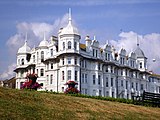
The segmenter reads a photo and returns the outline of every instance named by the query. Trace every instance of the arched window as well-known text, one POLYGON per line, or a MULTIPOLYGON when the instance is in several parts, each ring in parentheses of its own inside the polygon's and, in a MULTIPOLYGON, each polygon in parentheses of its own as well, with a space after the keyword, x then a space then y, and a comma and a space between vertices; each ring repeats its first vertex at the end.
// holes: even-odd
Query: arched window
POLYGON ((53 82, 53 75, 51 75, 50 78, 50 84, 54 83, 53 82))
POLYGON ((35 55, 33 55, 33 62, 35 62, 35 55))
POLYGON ((21 65, 24 65, 24 59, 21 59, 21 65))
POLYGON ((71 41, 69 41, 68 44, 68 49, 71 49, 71 41))
POLYGON ((63 51, 65 48, 65 42, 63 42, 63 51))
POLYGON ((41 51, 41 62, 45 61, 44 60, 44 51, 41 51))
POLYGON ((41 69, 40 72, 40 76, 44 76, 44 69, 41 69))

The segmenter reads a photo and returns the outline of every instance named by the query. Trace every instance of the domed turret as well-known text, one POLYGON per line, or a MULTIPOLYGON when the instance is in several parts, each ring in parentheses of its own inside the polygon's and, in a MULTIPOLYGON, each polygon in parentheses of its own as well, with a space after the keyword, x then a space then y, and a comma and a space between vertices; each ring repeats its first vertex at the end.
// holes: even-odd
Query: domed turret
POLYGON ((74 34, 79 35, 78 29, 72 25, 71 12, 70 8, 69 11, 69 22, 67 26, 61 30, 61 34, 74 34))
POLYGON ((45 37, 45 32, 44 35, 44 39, 40 42, 39 47, 45 47, 49 45, 49 44, 45 37))
POLYGON ((20 48, 19 47, 18 53, 28 53, 32 50, 31 49, 27 44, 27 40, 26 40, 24 45, 20 48))

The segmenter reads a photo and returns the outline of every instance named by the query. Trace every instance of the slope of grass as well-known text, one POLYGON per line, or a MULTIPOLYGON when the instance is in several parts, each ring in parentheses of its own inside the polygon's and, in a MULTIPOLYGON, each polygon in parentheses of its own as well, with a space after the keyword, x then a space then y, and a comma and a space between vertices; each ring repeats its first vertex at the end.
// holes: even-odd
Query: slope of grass
POLYGON ((49 120, 57 120, 55 119, 66 120, 70 119, 73 120, 77 120, 81 119, 86 120, 96 120, 103 119, 110 120, 108 119, 119 120, 156 120, 160 119, 160 108, 156 108, 140 106, 136 106, 134 105, 115 102, 105 101, 93 99, 76 97, 57 94, 42 93, 34 91, 27 91, 17 90, 2 88, 0 86, 0 119, 3 120, 9 119, 16 120, 32 120, 36 119, 40 120, 40 119, 44 120, 48 119, 49 120))

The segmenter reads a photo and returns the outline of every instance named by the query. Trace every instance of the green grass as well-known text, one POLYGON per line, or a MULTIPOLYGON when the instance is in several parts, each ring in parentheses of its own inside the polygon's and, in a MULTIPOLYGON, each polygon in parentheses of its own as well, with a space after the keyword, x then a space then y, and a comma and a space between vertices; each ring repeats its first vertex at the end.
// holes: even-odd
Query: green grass
POLYGON ((100 100, 88 98, 83 98, 71 96, 69 96, 61 94, 51 94, 43 92, 18 90, 2 88, 0 86, 0 119, 3 120, 57 120, 69 120, 67 119, 76 120, 97 120, 101 119, 112 120, 158 120, 160 117, 160 108, 146 107, 142 106, 138 106, 131 104, 127 104, 115 102, 100 100))

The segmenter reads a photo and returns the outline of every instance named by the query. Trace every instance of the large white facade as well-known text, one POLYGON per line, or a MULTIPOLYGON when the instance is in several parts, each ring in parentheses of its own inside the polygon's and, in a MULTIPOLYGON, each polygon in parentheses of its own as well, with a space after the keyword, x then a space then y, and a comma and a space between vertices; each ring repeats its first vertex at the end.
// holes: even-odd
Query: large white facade
POLYGON ((69 80, 73 80, 78 83, 77 87, 82 94, 95 95, 115 97, 126 98, 130 98, 133 93, 136 95, 140 95, 144 90, 148 91, 152 91, 149 84, 150 84, 149 79, 150 73, 147 72, 147 59, 137 43, 137 49, 127 55, 126 51, 123 47, 117 52, 114 47, 107 43, 102 49, 99 45, 99 43, 96 39, 92 40, 87 35, 85 41, 86 41, 85 45, 80 43, 81 37, 77 29, 72 24, 71 14, 70 14, 67 26, 59 30, 58 37, 52 36, 50 40, 43 39, 38 46, 31 49, 28 45, 26 40, 24 45, 18 50, 17 55, 17 67, 15 71, 16 73, 16 88, 20 89, 20 87, 26 80, 26 73, 37 73, 38 77, 37 82, 44 84, 41 90, 46 90, 60 92, 64 92, 67 86, 63 85, 69 80))

